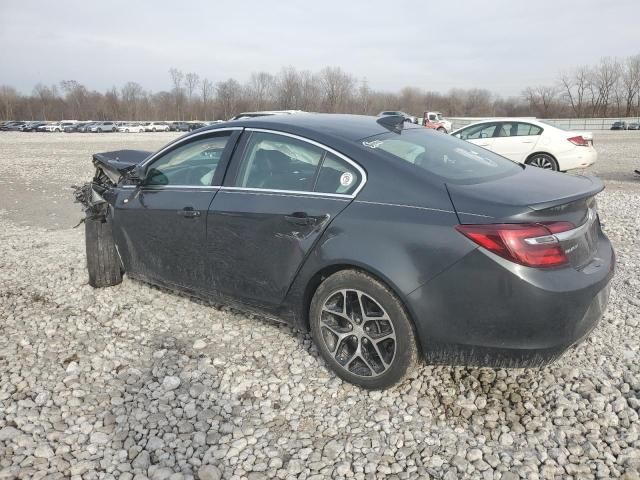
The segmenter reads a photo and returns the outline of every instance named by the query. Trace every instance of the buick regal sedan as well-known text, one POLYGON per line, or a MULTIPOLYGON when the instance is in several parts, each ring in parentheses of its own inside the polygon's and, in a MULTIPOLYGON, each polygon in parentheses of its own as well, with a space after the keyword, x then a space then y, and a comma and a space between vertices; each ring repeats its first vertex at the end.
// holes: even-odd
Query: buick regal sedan
POLYGON ((614 252, 599 223, 595 197, 604 187, 599 179, 561 174, 513 162, 462 140, 404 122, 404 118, 303 114, 252 118, 219 124, 182 136, 155 153, 126 150, 93 155, 96 177, 75 193, 86 209, 86 246, 90 285, 101 287, 119 283, 123 275, 285 321, 311 334, 326 364, 344 379, 367 388, 385 388, 403 379, 422 357, 431 363, 531 367, 547 364, 589 335, 604 311, 614 267, 614 252))

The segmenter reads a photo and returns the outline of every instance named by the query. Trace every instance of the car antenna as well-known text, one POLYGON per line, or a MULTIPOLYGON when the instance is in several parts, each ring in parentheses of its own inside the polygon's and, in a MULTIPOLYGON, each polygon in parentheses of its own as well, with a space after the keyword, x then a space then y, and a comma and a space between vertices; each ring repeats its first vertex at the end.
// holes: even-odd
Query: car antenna
POLYGON ((391 131, 400 134, 404 126, 405 117, 400 115, 387 115, 379 118, 377 121, 378 124, 391 131))

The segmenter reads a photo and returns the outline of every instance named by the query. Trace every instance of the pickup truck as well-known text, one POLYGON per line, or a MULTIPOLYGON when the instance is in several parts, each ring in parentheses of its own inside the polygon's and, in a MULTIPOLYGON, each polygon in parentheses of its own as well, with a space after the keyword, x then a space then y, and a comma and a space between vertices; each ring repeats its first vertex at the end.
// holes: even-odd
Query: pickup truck
POLYGON ((425 111, 423 115, 422 125, 428 128, 435 128, 428 124, 436 124, 435 129, 444 133, 449 133, 452 128, 452 123, 444 118, 440 112, 425 111))

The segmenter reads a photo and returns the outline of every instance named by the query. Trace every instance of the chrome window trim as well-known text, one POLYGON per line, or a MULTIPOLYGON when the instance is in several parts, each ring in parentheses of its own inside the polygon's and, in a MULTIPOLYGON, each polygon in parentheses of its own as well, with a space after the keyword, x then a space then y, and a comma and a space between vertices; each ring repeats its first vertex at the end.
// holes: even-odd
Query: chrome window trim
POLYGON ((288 196, 306 198, 317 198, 344 201, 352 199, 351 195, 332 194, 317 192, 296 191, 282 190, 236 187, 221 187, 220 190, 231 193, 261 195, 288 196))
POLYGON ((248 193, 256 193, 265 192, 279 194, 292 194, 304 196, 314 196, 342 198, 346 199, 353 198, 353 195, 343 194, 326 193, 322 192, 289 190, 271 189, 248 187, 232 187, 224 186, 220 189, 230 191, 244 191, 248 193))
POLYGON ((360 200, 356 200, 355 203, 374 205, 387 206, 405 208, 409 208, 423 210, 439 212, 452 214, 456 213, 454 211, 435 208, 426 207, 413 205, 401 204, 389 203, 370 201, 360 200))
POLYGON ((139 188, 142 190, 164 190, 181 189, 208 190, 217 190, 221 188, 220 186, 209 186, 187 185, 145 185, 141 186, 131 185, 124 185, 120 187, 123 189, 134 189, 139 188))
POLYGON ((292 138, 308 143, 331 153, 343 160, 355 168, 360 173, 361 179, 360 183, 353 193, 349 194, 341 194, 318 192, 313 191, 275 190, 264 189, 249 187, 223 187, 230 189, 250 190, 261 191, 286 192, 298 194, 310 194, 318 196, 326 196, 348 198, 355 198, 365 185, 367 180, 367 175, 365 170, 357 163, 343 154, 323 144, 305 137, 276 130, 257 128, 246 128, 244 131, 274 134, 292 138))
POLYGON ((181 139, 179 138, 175 141, 167 145, 163 148, 146 159, 140 164, 141 167, 145 167, 156 159, 168 150, 175 147, 178 148, 184 143, 186 143, 196 137, 227 131, 232 131, 243 130, 243 127, 225 127, 223 128, 208 130, 201 132, 193 134, 188 134, 181 139))

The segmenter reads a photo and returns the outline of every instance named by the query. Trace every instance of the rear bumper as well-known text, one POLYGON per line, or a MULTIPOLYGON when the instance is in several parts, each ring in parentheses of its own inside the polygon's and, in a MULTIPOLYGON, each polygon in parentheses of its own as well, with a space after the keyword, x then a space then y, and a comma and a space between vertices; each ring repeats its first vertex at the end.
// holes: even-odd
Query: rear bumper
POLYGON ((574 169, 585 168, 591 166, 597 161, 598 155, 596 150, 592 147, 576 146, 568 152, 558 156, 559 169, 563 171, 574 169))
POLYGON ((407 303, 413 316, 426 360, 431 363, 505 367, 534 367, 546 364, 556 359, 568 349, 583 340, 596 326, 608 302, 609 284, 614 272, 615 257, 608 239, 601 233, 595 260, 580 270, 571 267, 549 270, 534 269, 517 265, 479 248, 425 285, 408 295, 407 303))

